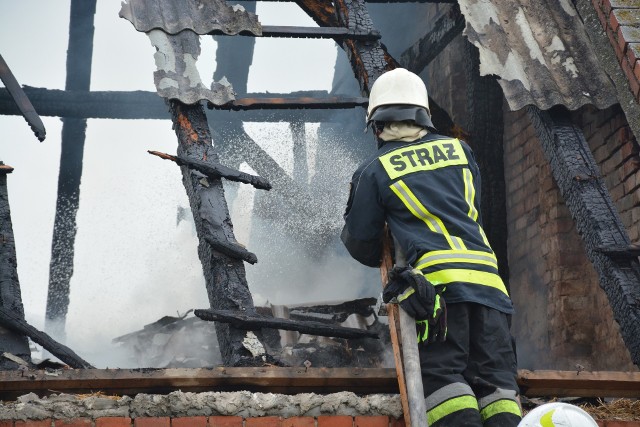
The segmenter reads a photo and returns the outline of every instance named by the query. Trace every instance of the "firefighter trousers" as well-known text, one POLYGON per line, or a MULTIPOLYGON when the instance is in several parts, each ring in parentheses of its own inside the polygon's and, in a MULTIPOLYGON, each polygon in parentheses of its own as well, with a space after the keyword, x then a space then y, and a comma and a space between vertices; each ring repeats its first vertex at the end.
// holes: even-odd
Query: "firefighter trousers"
POLYGON ((516 427, 521 419, 521 412, 518 396, 516 356, 506 314, 483 305, 474 303, 447 304, 447 339, 443 342, 434 342, 420 347, 420 358, 429 427, 516 427))

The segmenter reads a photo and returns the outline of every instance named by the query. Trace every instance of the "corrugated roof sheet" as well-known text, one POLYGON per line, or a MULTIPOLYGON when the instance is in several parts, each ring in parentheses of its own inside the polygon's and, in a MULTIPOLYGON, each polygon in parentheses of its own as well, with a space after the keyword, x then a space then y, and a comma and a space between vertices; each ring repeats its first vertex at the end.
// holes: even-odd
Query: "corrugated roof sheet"
POLYGON ((186 104, 193 104, 205 99, 217 105, 222 105, 234 100, 235 96, 230 83, 224 79, 220 82, 213 82, 210 90, 202 84, 196 65, 196 61, 201 52, 199 40, 199 35, 189 30, 183 31, 175 35, 170 35, 158 29, 146 32, 157 51, 154 56, 158 70, 154 72, 154 81, 159 95, 169 99, 177 99, 186 104))
POLYGON ((128 0, 128 3, 123 1, 119 16, 130 21, 138 31, 147 32, 153 29, 161 29, 169 34, 176 34, 183 30, 188 29, 200 34, 206 34, 214 30, 220 30, 226 34, 234 35, 246 30, 255 35, 261 35, 263 31, 256 15, 247 11, 241 6, 228 4, 223 0, 128 0))
POLYGON ((599 64, 578 14, 570 0, 460 0, 459 4, 466 21, 465 35, 480 51, 480 75, 497 75, 511 110, 518 110, 527 105, 534 105, 543 110, 561 104, 572 110, 590 103, 602 110, 618 102, 611 81, 599 64))

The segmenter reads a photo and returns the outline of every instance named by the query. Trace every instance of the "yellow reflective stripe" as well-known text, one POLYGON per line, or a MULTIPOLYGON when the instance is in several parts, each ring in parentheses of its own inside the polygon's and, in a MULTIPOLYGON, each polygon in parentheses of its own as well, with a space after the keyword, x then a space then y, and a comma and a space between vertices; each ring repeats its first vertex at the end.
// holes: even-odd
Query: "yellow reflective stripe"
POLYGON ((428 211, 426 207, 422 204, 408 187, 402 180, 400 180, 390 186, 391 190, 396 194, 413 215, 422 220, 429 228, 432 231, 443 235, 451 247, 458 250, 467 249, 460 238, 454 236, 452 237, 448 232, 444 224, 439 218, 428 211))
MULTIPOLYGON (((475 206, 475 195, 476 191, 473 182, 473 176, 471 172, 467 167, 463 171, 463 179, 465 187, 465 199, 469 207, 468 216, 476 222, 477 222, 479 213, 475 206)), ((479 231, 482 238, 487 247, 491 247, 482 226, 478 222, 479 231)))
POLYGON ((446 416, 458 411, 466 409, 473 409, 478 410, 477 400, 474 396, 464 395, 446 401, 430 410, 427 411, 428 425, 431 425, 435 423, 446 416))
POLYGON ((442 250, 428 252, 418 259, 415 265, 416 268, 423 269, 437 264, 461 262, 465 263, 484 264, 496 268, 498 268, 497 260, 494 254, 490 252, 467 250, 442 250))
MULTIPOLYGON (((516 401, 504 399, 493 402, 480 411, 483 423, 488 419, 493 416, 502 413, 510 413, 520 417, 522 416, 520 408, 516 401)), ((544 426, 546 424, 541 424, 544 426)))
POLYGON ((476 192, 475 188, 473 184, 473 177, 470 170, 464 167, 463 172, 463 176, 465 187, 465 199, 469 205, 469 209, 468 216, 476 222, 478 217, 478 212, 474 204, 475 192, 476 192))
POLYGON ((543 427, 556 427, 556 424, 553 422, 552 417, 555 411, 555 409, 554 409, 549 412, 543 415, 540 419, 540 425, 543 427))
POLYGON ((498 289, 506 295, 508 296, 508 293, 502 280, 498 274, 473 270, 461 269, 446 269, 426 274, 425 277, 434 285, 445 284, 455 282, 464 282, 482 285, 498 289))
POLYGON ((402 302, 403 301, 412 295, 416 291, 412 288, 408 288, 410 289, 405 290, 405 292, 397 297, 398 302, 402 302))

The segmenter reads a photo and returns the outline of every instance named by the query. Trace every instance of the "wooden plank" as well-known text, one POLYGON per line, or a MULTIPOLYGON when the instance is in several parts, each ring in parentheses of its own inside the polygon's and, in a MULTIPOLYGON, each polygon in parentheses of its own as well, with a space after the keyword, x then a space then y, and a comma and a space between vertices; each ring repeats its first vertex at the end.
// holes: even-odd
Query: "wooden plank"
POLYGON ((47 394, 53 391, 65 393, 81 393, 99 390, 106 394, 166 393, 177 390, 185 392, 247 390, 253 392, 273 392, 291 394, 310 392, 319 393, 330 393, 342 391, 350 391, 361 394, 378 393, 397 393, 397 383, 394 370, 378 368, 321 368, 239 367, 218 367, 197 369, 150 369, 128 370, 109 369, 63 370, 56 372, 56 377, 41 371, 16 372, 10 371, 0 371, 0 398, 5 400, 31 392, 39 394, 47 394))
MULTIPOLYGON (((0 371, 0 399, 6 400, 31 392, 41 395, 54 392, 71 393, 87 393, 100 391, 106 394, 166 393, 177 390, 185 392, 247 390, 253 392, 269 392, 291 394, 310 392, 327 393, 346 391, 362 394, 399 392, 395 369, 391 368, 330 368, 280 367, 217 367, 194 369, 99 369, 61 370, 50 373, 41 370, 27 371, 0 371)), ((538 371, 518 370, 518 382, 527 397, 553 396, 558 397, 617 397, 640 398, 640 372, 624 372, 602 371, 596 372, 556 371, 542 370, 538 371)))
POLYGON ((562 371, 540 370, 536 371, 518 370, 518 383, 523 394, 529 397, 544 396, 550 396, 567 397, 571 396, 580 397, 620 397, 635 398, 640 397, 640 372, 586 371, 562 371))

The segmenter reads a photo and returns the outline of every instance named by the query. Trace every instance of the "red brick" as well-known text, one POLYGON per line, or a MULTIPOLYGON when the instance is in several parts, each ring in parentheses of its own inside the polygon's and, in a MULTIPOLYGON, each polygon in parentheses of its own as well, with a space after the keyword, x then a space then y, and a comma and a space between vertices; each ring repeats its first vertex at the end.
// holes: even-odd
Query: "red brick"
POLYGON ((632 66, 626 58, 624 58, 621 64, 622 69, 627 77, 629 83, 629 87, 631 91, 634 95, 636 97, 640 94, 640 82, 636 78, 632 68, 632 66))
POLYGON ((102 418, 97 418, 95 423, 95 427, 131 427, 131 418, 127 417, 100 417, 102 418))
POLYGON ((247 418, 245 420, 245 427, 282 427, 282 417, 269 416, 271 417, 247 418))
POLYGON ((196 417, 180 417, 171 419, 171 427, 207 427, 207 418, 204 416, 198 416, 196 417))
POLYGON ((134 419, 134 427, 170 427, 170 417, 141 417, 134 419))
POLYGON ((291 418, 287 418, 282 421, 282 427, 315 427, 315 419, 312 417, 293 417, 291 418))
POLYGON ((389 416, 355 416, 355 427, 389 427, 389 416))
POLYGON ((243 418, 238 416, 210 416, 209 419, 209 427, 243 427, 243 418))
POLYGON ((636 63, 633 68, 633 75, 637 77, 636 78, 639 82, 640 80, 640 59, 636 60, 636 63))
POLYGON ((54 421, 55 427, 92 427, 92 420, 87 418, 77 418, 75 419, 67 420, 63 420, 59 419, 54 421))
POLYGON ((13 420, 0 420, 0 427, 13 427, 13 420))
POLYGON ((28 421, 16 420, 15 423, 15 427, 51 427, 52 425, 52 421, 51 419, 48 419, 44 420, 26 420, 28 421))
POLYGON ((640 421, 620 421, 606 420, 605 426, 608 427, 640 427, 640 421))
POLYGON ((406 425, 404 419, 404 418, 397 419, 393 418, 390 417, 390 427, 405 427, 406 425))
MULTIPOLYGON (((603 30, 607 31, 608 25, 608 17, 610 9, 610 7, 605 8, 605 6, 601 7, 594 4, 594 7, 598 15, 600 21, 603 28, 603 30)), ((604 3, 608 3, 608 0, 604 0, 604 3)), ((597 0, 593 0, 594 2, 597 0)))
POLYGON ((353 427, 353 418, 349 416, 318 416, 317 419, 318 423, 318 427, 353 427))
POLYGON ((640 60, 640 43, 638 42, 632 42, 627 45, 626 56, 630 62, 632 64, 636 64, 637 61, 640 60))

